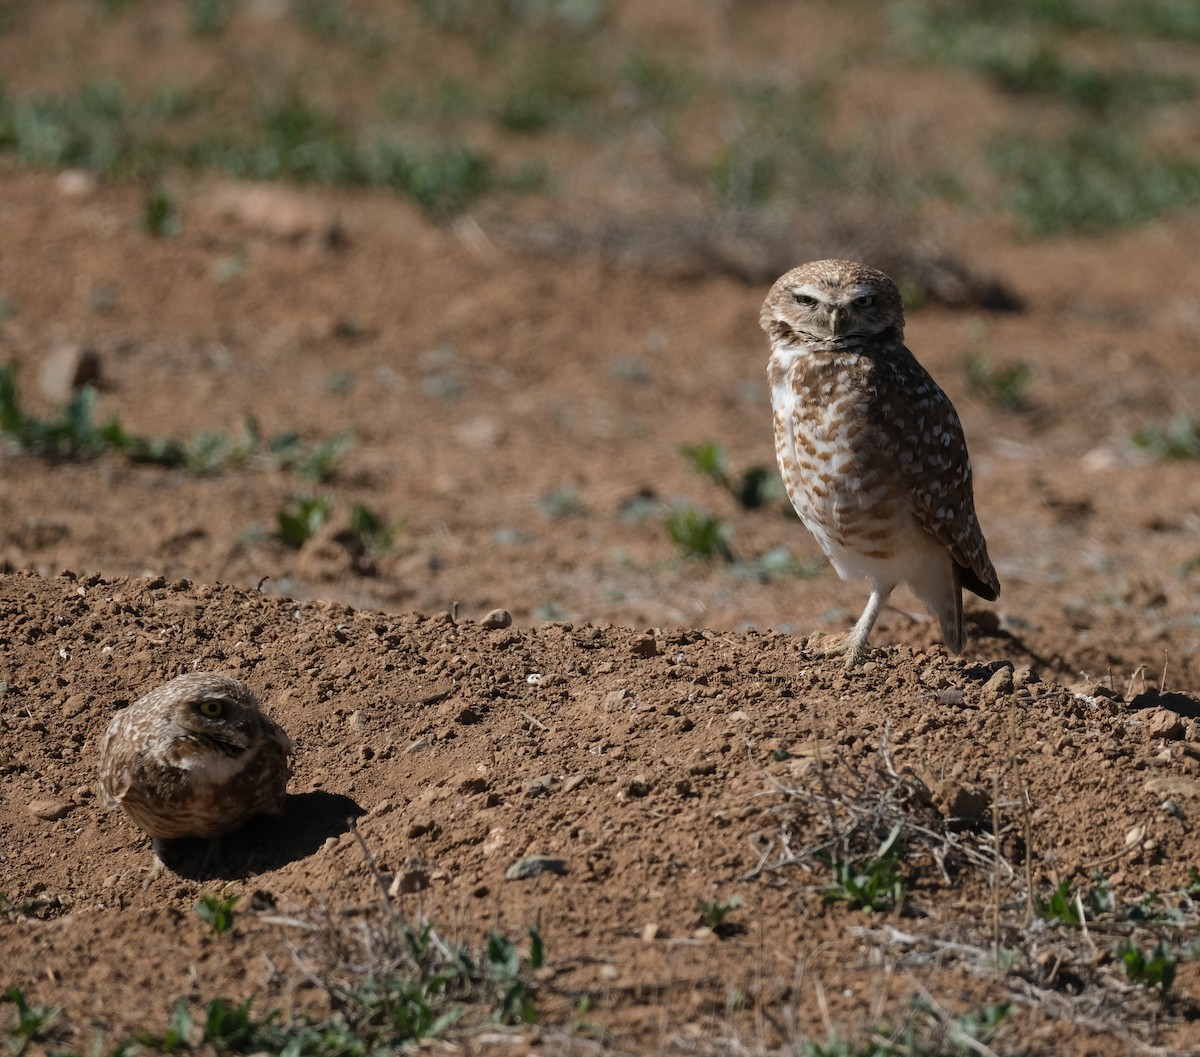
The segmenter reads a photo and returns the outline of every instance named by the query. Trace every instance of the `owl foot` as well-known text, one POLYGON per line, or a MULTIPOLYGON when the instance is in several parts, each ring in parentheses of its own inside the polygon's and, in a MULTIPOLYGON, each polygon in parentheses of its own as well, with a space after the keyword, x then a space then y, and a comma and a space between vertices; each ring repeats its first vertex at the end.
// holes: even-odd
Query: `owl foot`
POLYGON ((826 637, 814 632, 805 643, 804 652, 816 659, 842 658, 846 669, 853 669, 868 659, 872 651, 866 643, 857 640, 853 633, 844 636, 826 637))

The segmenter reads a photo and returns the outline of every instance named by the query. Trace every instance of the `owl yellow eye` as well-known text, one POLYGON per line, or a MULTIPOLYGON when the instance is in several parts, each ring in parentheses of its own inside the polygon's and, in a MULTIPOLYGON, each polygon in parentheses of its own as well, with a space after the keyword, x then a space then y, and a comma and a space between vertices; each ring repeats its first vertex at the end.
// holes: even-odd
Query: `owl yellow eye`
POLYGON ((223 714, 224 706, 224 702, 220 700, 206 700, 198 704, 198 710, 205 716, 211 718, 218 718, 223 714))
POLYGON ((870 295, 866 295, 858 297, 854 300, 854 304, 859 307, 870 307, 874 301, 874 297, 870 295))
POLYGON ((807 307, 811 307, 817 305, 817 298, 808 295, 796 294, 795 299, 798 304, 807 307))

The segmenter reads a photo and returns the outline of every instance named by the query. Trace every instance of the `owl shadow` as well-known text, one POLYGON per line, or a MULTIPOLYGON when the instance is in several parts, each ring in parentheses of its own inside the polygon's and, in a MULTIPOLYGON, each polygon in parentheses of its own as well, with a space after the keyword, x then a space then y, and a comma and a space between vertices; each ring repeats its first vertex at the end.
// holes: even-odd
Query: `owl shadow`
POLYGON ((159 841, 157 852, 164 866, 179 876, 192 880, 240 880, 277 869, 312 855, 328 840, 350 830, 365 810, 349 797, 320 790, 286 795, 281 814, 253 819, 235 832, 217 840, 185 839, 159 841))

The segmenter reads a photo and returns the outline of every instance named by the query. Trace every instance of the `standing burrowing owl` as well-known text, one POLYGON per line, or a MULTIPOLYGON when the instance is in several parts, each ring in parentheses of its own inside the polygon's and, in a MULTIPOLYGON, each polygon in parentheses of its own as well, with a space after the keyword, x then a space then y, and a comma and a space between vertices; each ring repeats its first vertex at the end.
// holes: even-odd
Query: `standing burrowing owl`
POLYGON ((1001 590, 974 509, 971 467, 961 423, 948 397, 903 344, 903 311, 899 291, 888 276, 863 264, 840 260, 821 260, 791 270, 773 284, 759 317, 773 347, 768 366, 778 463, 791 503, 843 579, 866 578, 873 589, 861 617, 840 648, 850 668, 865 658, 871 629, 894 586, 905 581, 938 620, 947 646, 957 654, 966 643, 961 587, 993 601, 1001 590))
POLYGON ((108 808, 123 807, 134 822, 152 838, 158 854, 160 840, 188 837, 215 838, 228 834, 256 815, 280 813, 291 769, 292 743, 280 727, 260 711, 252 689, 240 680, 214 673, 199 672, 182 675, 152 691, 114 716, 102 741, 99 784, 102 801, 108 808))

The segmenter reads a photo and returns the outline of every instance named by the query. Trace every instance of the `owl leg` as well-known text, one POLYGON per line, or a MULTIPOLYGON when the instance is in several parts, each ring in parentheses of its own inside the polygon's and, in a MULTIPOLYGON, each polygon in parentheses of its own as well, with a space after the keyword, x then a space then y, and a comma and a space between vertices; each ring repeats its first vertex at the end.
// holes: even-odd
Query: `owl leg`
POLYGON ((144 870, 146 875, 142 884, 142 890, 146 892, 166 868, 163 856, 163 845, 161 839, 157 837, 152 837, 153 858, 151 865, 144 870))
POLYGON ((846 669, 853 668, 864 661, 870 653, 868 642, 870 634, 881 611, 895 586, 873 582, 871 594, 861 616, 842 644, 840 651, 844 656, 846 669))
POLYGON ((827 646, 816 645, 811 640, 805 647, 813 656, 825 658, 839 656, 843 658, 847 669, 852 669, 866 660, 870 653, 869 636, 877 619, 895 585, 872 583, 872 591, 864 610, 853 629, 843 638, 827 646))

